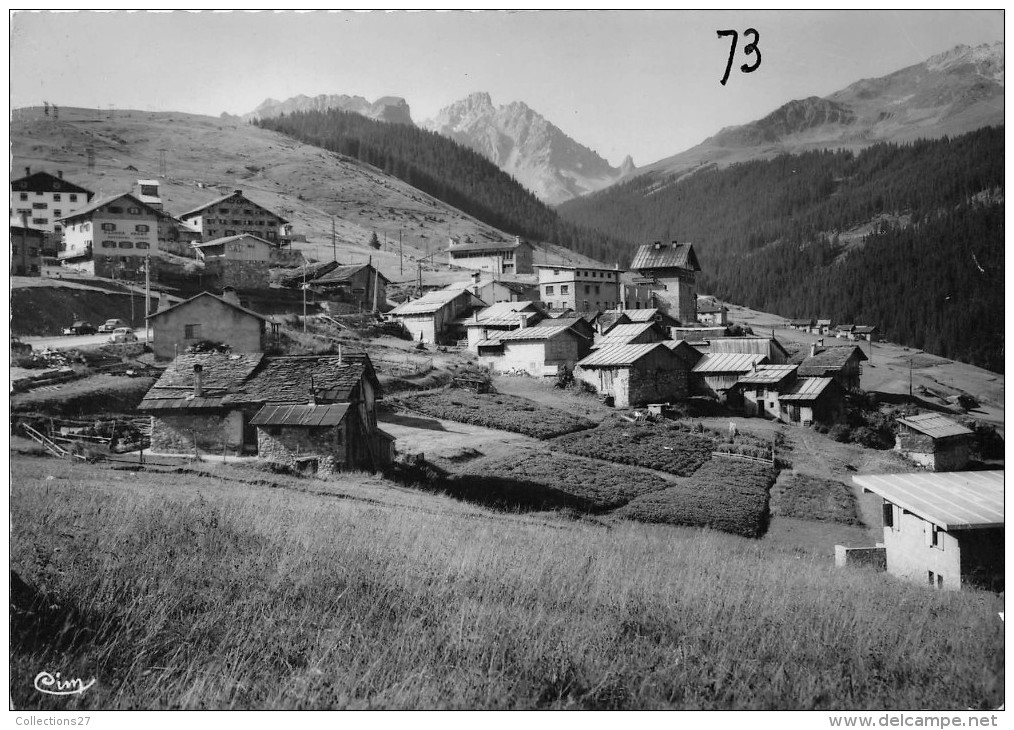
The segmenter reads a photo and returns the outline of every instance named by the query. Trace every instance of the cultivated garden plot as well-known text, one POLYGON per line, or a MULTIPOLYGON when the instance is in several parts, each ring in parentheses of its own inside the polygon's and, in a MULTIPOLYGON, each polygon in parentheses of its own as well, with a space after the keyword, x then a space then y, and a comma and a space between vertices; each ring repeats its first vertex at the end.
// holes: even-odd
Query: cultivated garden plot
POLYGON ((698 470, 692 477, 677 485, 636 498, 614 513, 637 521, 707 527, 747 537, 760 537, 767 527, 769 491, 776 478, 776 470, 766 465, 721 457, 716 457, 698 470))
POLYGON ((850 486, 838 480, 824 479, 801 473, 795 473, 785 476, 771 491, 771 512, 775 515, 813 520, 836 522, 842 524, 860 526, 864 525, 858 513, 856 496, 850 486))
POLYGON ((594 427, 595 422, 552 408, 548 408, 528 399, 502 394, 479 394, 465 389, 445 389, 399 397, 391 400, 392 404, 432 417, 514 432, 545 439, 594 427))
POLYGON ((612 421, 593 429, 567 435, 554 439, 551 444, 552 449, 592 458, 653 469, 685 477, 694 473, 710 458, 715 445, 713 440, 705 436, 693 434, 673 424, 658 424, 636 425, 612 421))
POLYGON ((447 490, 453 495, 502 507, 546 509, 567 507, 593 513, 600 513, 623 505, 635 498, 671 486, 669 481, 641 470, 559 454, 536 453, 489 460, 468 465, 468 470, 451 478, 447 490))

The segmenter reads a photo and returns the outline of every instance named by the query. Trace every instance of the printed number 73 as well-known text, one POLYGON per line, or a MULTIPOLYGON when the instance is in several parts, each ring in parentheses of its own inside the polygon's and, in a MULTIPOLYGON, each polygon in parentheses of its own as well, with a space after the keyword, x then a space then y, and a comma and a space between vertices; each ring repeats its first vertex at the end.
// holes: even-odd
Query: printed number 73
MULTIPOLYGON (((759 41, 759 34, 754 28, 750 28, 743 32, 745 36, 752 35, 754 40, 743 48, 744 55, 756 54, 756 62, 751 66, 744 63, 740 68, 743 73, 751 73, 759 68, 761 61, 761 54, 757 45, 759 41)), ((738 35, 737 31, 733 30, 718 30, 717 34, 719 38, 730 36, 732 37, 730 52, 725 72, 720 82, 724 86, 727 82, 732 66, 736 50, 738 35)))

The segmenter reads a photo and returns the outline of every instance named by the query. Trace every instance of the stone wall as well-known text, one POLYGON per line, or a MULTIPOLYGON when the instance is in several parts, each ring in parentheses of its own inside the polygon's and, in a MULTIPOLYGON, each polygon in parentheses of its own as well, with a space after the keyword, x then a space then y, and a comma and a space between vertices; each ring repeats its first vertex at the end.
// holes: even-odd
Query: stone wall
POLYGON ((650 361, 650 357, 636 363, 628 372, 629 403, 632 405, 686 398, 688 394, 688 371, 683 367, 662 367, 650 361))
POLYGON ((226 453, 230 455, 238 455, 242 453, 242 419, 231 415, 209 414, 174 414, 155 416, 152 420, 151 451, 158 453, 194 454, 195 436, 198 452, 221 456, 224 447, 226 453), (239 429, 235 424, 239 420, 239 429))
POLYGON ((341 468, 345 462, 344 435, 344 424, 334 427, 323 428, 289 427, 282 426, 276 427, 262 426, 257 428, 258 440, 258 454, 261 459, 295 466, 299 459, 308 458, 318 458, 317 474, 329 475, 341 468))

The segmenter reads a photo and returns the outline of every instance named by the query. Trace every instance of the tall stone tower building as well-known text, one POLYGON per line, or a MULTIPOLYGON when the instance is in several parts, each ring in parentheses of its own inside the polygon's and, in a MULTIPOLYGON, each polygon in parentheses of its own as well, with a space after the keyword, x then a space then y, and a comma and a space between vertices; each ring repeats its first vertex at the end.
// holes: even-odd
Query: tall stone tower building
POLYGON ((647 285, 651 290, 657 307, 685 325, 696 323, 697 299, 695 276, 701 269, 691 243, 665 243, 656 241, 652 244, 642 244, 637 251, 630 268, 637 274, 634 283, 647 285))

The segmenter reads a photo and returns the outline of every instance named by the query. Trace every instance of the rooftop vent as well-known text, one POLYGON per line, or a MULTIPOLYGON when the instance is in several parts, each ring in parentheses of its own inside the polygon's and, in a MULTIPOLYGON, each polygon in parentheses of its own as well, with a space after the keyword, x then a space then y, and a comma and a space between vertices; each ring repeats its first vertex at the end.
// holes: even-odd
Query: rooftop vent
POLYGON ((656 250, 660 250, 664 247, 663 246, 662 242, 658 241, 654 241, 654 249, 656 250))

